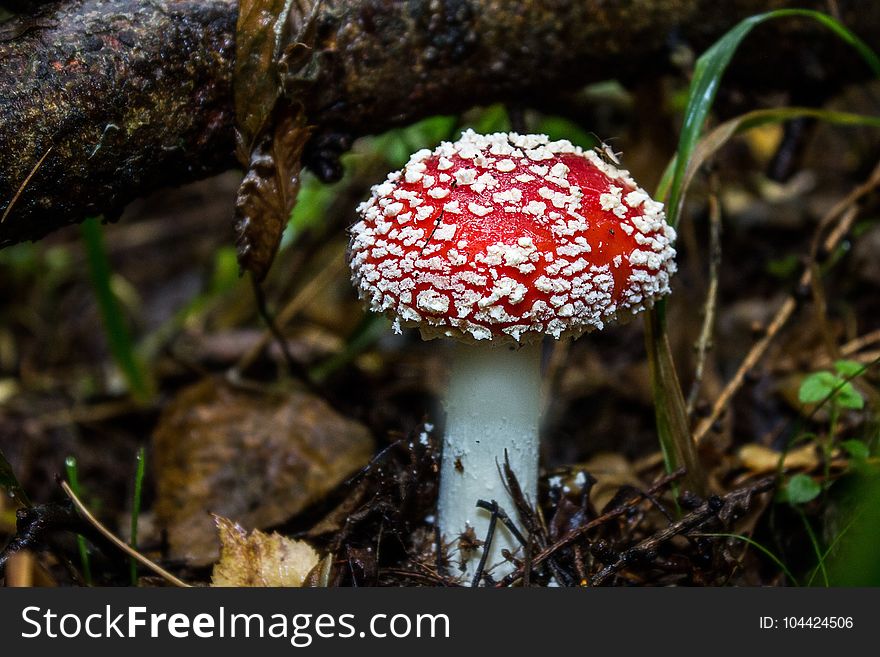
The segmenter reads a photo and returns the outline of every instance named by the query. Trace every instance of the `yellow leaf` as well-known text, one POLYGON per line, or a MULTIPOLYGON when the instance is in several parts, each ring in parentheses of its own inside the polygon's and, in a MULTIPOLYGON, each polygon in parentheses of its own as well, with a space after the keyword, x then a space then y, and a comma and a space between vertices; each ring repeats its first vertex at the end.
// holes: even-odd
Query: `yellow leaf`
MULTIPOLYGON (((742 446, 739 452, 739 457, 744 467, 756 473, 772 472, 779 467, 781 453, 765 446, 754 444, 742 446)), ((820 464, 814 445, 806 445, 799 448, 791 450, 786 454, 783 460, 783 469, 812 470, 820 464)))
POLYGON ((213 566, 212 587, 301 587, 309 573, 319 563, 319 555, 310 545, 303 541, 289 539, 274 532, 270 535, 255 529, 250 534, 239 525, 223 517, 214 516, 221 543, 220 561, 213 566))

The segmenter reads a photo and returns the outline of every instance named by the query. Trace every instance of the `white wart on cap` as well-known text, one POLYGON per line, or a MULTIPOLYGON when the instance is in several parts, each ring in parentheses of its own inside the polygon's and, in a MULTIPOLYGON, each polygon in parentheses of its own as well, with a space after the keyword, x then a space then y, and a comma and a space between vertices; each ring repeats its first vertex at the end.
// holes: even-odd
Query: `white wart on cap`
POLYGON ((662 205, 655 201, 624 171, 602 159, 595 151, 582 149, 565 140, 551 141, 547 136, 506 133, 479 135, 468 129, 457 142, 443 142, 437 149, 417 151, 402 170, 389 174, 385 182, 373 187, 371 198, 357 208, 361 219, 351 228, 351 262, 353 282, 372 310, 390 315, 398 332, 401 326, 418 326, 425 338, 448 336, 468 340, 532 341, 546 334, 559 338, 602 328, 607 322, 639 312, 669 292, 669 278, 675 271, 674 229, 666 223, 662 205))

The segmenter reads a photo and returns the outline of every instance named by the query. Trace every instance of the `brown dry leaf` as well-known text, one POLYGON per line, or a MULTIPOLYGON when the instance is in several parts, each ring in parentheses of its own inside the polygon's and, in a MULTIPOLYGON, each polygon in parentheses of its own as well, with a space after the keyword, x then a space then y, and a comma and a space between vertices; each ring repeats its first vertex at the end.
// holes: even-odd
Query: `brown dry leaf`
POLYGON ((292 106, 276 112, 272 128, 263 133, 248 155, 239 150, 239 158, 248 170, 238 191, 235 206, 237 244, 239 265, 252 272, 258 280, 262 280, 270 268, 296 200, 302 168, 302 155, 312 131, 300 106, 292 106))
POLYGON ((170 555, 196 565, 206 565, 216 560, 219 545, 209 512, 232 518, 248 527, 263 528, 280 524, 319 500, 351 474, 368 463, 375 445, 366 427, 339 414, 318 397, 302 391, 287 391, 283 393, 242 391, 209 378, 180 392, 175 400, 165 409, 153 437, 154 459, 157 484, 156 520, 167 532, 170 555))
POLYGON ((282 44, 278 41, 284 37, 283 30, 286 25, 286 15, 282 16, 287 0, 240 0, 236 34, 236 57, 234 77, 235 107, 240 143, 248 149, 261 131, 273 108, 280 91, 277 59, 282 44))
MULTIPOLYGON (((280 73, 282 53, 291 50, 310 52, 309 42, 313 36, 315 10, 320 3, 308 0, 240 0, 236 34, 236 61, 234 79, 237 155, 240 163, 247 171, 236 197, 236 228, 239 264, 260 280, 264 278, 274 258, 299 190, 303 151, 312 133, 312 127, 307 125, 303 109, 297 102, 283 100, 280 73)), ((285 60, 285 70, 290 64, 285 60)))
POLYGON ((221 545, 220 561, 213 566, 212 587, 301 587, 310 573, 319 563, 319 555, 308 543, 283 537, 277 533, 267 534, 255 529, 250 534, 239 525, 226 518, 214 516, 221 545))
MULTIPOLYGON (((756 474, 774 472, 779 466, 781 453, 770 448, 757 444, 749 444, 743 446, 739 451, 739 458, 743 466, 756 474)), ((788 451, 783 460, 783 469, 793 469, 811 470, 819 466, 819 459, 814 445, 807 445, 788 451)))

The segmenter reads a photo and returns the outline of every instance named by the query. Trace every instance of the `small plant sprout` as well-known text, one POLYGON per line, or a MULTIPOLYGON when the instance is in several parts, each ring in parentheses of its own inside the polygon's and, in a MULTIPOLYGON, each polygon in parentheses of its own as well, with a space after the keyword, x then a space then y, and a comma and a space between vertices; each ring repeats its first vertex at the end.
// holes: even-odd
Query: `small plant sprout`
POLYGON ((439 528, 461 569, 463 581, 471 581, 482 557, 495 579, 514 569, 502 552, 521 557, 524 548, 508 528, 498 523, 487 555, 482 553, 491 515, 484 507, 495 501, 515 520, 516 506, 500 473, 506 455, 527 501, 535 505, 537 495, 542 338, 573 338, 644 310, 669 291, 669 277, 675 271, 674 230, 666 223, 662 205, 652 200, 628 175, 594 151, 581 149, 564 140, 550 141, 546 136, 499 133, 484 136, 467 130, 458 141, 414 153, 402 171, 391 173, 358 208, 360 219, 351 230, 351 263, 354 285, 373 311, 389 314, 398 333, 405 327, 418 327, 424 339, 441 337, 453 339, 438 509, 439 528))
MULTIPOLYGON (((834 363, 834 372, 828 371, 814 372, 803 379, 798 392, 799 401, 803 404, 813 407, 813 414, 827 404, 828 414, 828 431, 824 438, 819 441, 824 467, 823 480, 825 488, 830 484, 830 468, 835 441, 839 428, 841 414, 845 411, 857 411, 864 408, 865 401, 863 396, 855 387, 852 382, 864 373, 867 367, 855 361, 839 360, 834 363)), ((794 474, 786 484, 785 494, 789 502, 796 504, 806 503, 818 497, 824 488, 807 474, 794 474)), ((867 444, 855 439, 841 442, 841 446, 857 462, 866 458, 869 452, 867 444)))

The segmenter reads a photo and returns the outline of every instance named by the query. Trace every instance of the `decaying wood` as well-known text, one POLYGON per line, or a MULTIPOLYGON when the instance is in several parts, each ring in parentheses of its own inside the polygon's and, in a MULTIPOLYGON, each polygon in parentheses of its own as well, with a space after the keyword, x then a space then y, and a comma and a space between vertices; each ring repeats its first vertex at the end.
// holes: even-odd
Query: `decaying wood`
MULTIPOLYGON (((130 200, 164 185, 188 182, 234 165, 232 75, 237 4, 230 0, 70 0, 41 6, 35 13, 0 27, 0 247, 42 236, 54 229, 100 212, 111 218, 130 200)), ((377 131, 434 113, 457 111, 476 104, 506 99, 542 106, 558 94, 592 81, 614 78, 628 81, 650 77, 671 66, 669 52, 681 44, 700 50, 744 16, 780 6, 804 6, 828 10, 825 0, 738 0, 726 3, 707 0, 631 0, 611 3, 598 0, 326 0, 298 0, 292 3, 290 34, 301 34, 308 22, 308 40, 288 49, 283 61, 286 96, 302 104, 315 131, 306 154, 306 163, 326 178, 339 172, 335 157, 357 135, 377 131)), ((772 38, 773 66, 749 66, 748 55, 741 63, 749 86, 820 89, 828 80, 867 75, 866 69, 821 29, 800 19, 760 29, 766 47, 753 47, 751 57, 765 59, 772 38)), ((879 3, 840 0, 834 4, 846 21, 870 43, 880 34, 879 3)), ((727 83, 736 84, 736 70, 727 83)))

